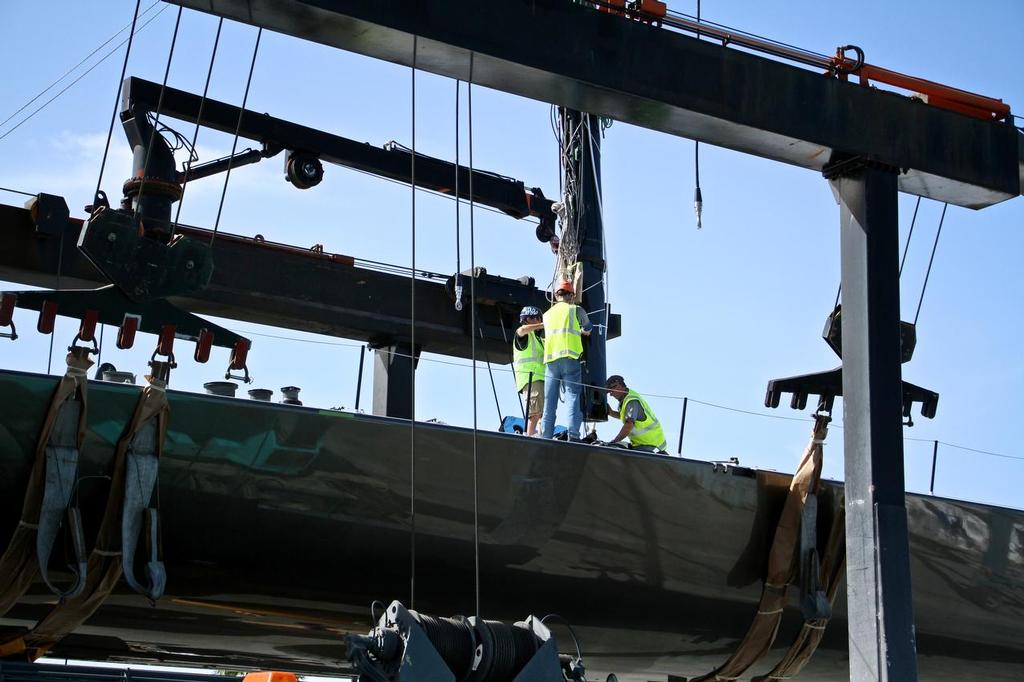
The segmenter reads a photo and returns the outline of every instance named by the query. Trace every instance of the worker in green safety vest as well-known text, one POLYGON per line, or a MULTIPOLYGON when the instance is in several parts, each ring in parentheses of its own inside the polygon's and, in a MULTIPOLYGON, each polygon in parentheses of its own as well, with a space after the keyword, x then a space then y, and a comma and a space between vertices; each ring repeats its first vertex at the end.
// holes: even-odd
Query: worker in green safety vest
POLYGON ((520 325, 513 340, 513 361, 516 385, 524 403, 526 416, 525 435, 530 436, 536 435, 538 423, 542 415, 544 407, 544 345, 543 322, 540 310, 534 306, 526 306, 520 312, 520 325))
POLYGON ((555 302, 543 316, 544 335, 545 397, 542 423, 543 438, 553 437, 560 388, 564 388, 565 400, 570 412, 568 427, 568 439, 579 440, 582 415, 580 400, 582 389, 582 369, 580 359, 583 352, 583 337, 590 334, 592 327, 586 312, 574 302, 574 290, 571 282, 563 281, 556 288, 554 294, 555 302))
POLYGON ((608 444, 614 444, 628 438, 630 443, 630 448, 651 452, 664 451, 668 445, 661 425, 645 399, 626 385, 624 378, 620 375, 613 375, 607 378, 605 386, 609 393, 620 402, 617 410, 609 407, 609 415, 619 419, 623 422, 620 432, 608 444))

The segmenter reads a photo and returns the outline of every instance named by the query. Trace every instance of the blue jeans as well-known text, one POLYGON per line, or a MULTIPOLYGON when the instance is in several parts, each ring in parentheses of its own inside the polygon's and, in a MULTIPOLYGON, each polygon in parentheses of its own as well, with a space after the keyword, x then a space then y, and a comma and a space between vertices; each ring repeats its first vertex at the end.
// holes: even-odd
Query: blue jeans
POLYGON ((566 403, 570 410, 568 432, 570 438, 578 439, 583 418, 580 403, 582 373, 579 360, 566 357, 557 359, 545 365, 545 399, 542 422, 542 436, 548 439, 552 438, 555 426, 560 386, 565 386, 566 403))

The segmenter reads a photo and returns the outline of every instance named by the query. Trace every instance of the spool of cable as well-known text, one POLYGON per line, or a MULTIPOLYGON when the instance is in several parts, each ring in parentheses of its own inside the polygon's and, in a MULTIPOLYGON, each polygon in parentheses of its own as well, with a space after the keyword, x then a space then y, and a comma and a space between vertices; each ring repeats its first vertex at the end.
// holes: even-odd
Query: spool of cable
POLYGON ((410 611, 419 623, 429 639, 450 670, 461 680, 467 677, 471 669, 477 641, 472 627, 464 619, 454 618, 435 617, 410 611))

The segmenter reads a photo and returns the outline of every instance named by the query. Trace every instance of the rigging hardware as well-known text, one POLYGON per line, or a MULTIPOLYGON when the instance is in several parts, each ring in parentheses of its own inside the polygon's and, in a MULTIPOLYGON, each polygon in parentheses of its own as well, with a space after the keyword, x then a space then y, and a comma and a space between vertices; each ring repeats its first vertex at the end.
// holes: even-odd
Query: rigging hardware
POLYGON ((512 625, 473 617, 438 618, 407 609, 397 600, 389 605, 368 635, 346 635, 347 658, 357 669, 359 682, 454 682, 458 681, 473 682, 586 682, 585 667, 577 649, 577 656, 559 656, 556 639, 542 620, 534 616, 512 625))

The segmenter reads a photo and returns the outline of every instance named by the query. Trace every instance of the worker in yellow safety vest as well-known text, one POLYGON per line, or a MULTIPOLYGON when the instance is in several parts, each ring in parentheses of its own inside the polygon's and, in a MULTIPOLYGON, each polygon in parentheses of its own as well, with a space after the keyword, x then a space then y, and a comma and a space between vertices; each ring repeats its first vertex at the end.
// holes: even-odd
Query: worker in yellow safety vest
POLYGON ((605 386, 609 393, 619 401, 619 409, 609 408, 609 415, 621 420, 623 424, 619 432, 609 444, 618 443, 628 437, 631 449, 653 452, 664 451, 667 446, 665 435, 662 427, 646 400, 633 390, 629 389, 621 375, 613 375, 607 378, 605 386))
POLYGON ((538 423, 542 415, 544 407, 544 345, 543 322, 540 310, 534 306, 526 306, 520 312, 520 325, 513 340, 513 361, 517 390, 524 401, 526 418, 525 435, 530 436, 536 435, 538 423))
POLYGON ((557 287, 554 294, 555 303, 543 316, 544 339, 545 395, 542 424, 544 439, 553 437, 560 388, 564 388, 566 396, 565 401, 569 409, 568 439, 578 441, 582 418, 580 398, 582 391, 582 370, 580 361, 583 351, 583 337, 590 334, 592 327, 586 312, 579 306, 573 303, 574 294, 572 282, 563 281, 557 287))

